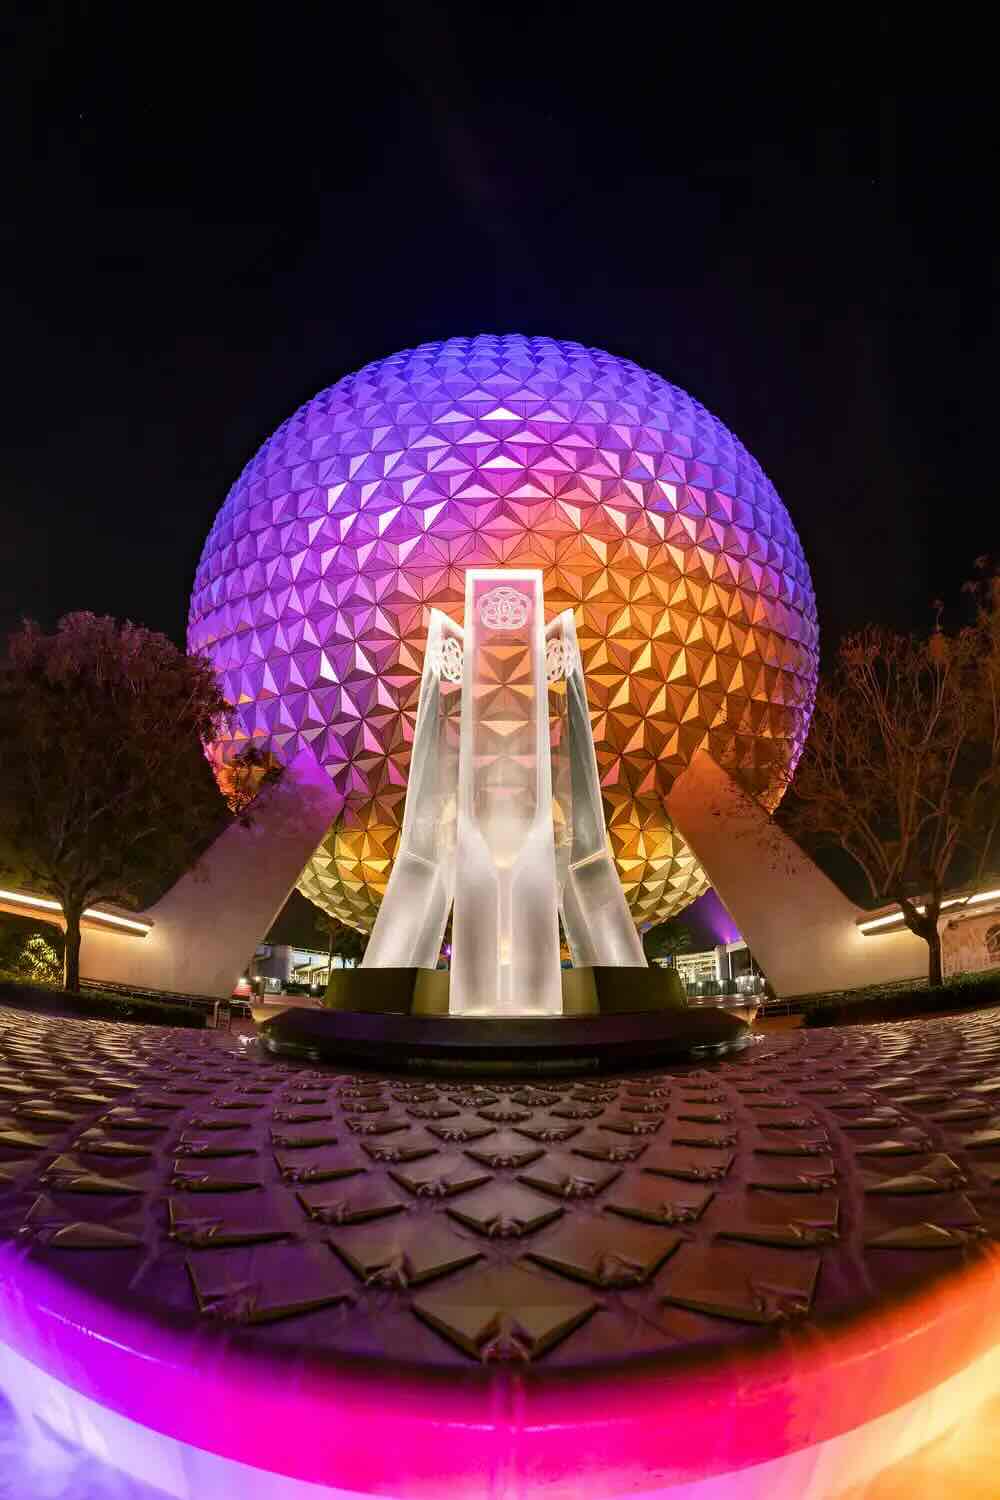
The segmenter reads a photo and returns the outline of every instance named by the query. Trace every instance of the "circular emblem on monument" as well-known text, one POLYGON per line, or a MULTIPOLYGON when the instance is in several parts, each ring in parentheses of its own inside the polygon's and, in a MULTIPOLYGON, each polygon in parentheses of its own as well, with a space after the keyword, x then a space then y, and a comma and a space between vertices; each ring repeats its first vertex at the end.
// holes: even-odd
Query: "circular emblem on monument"
POLYGON ((576 666, 576 655, 571 645, 561 638, 552 638, 547 641, 545 655, 547 680, 551 684, 569 677, 576 666))
POLYGON ((482 624, 490 629, 500 631, 512 631, 522 628, 527 621, 531 602, 530 597, 509 586, 498 586, 481 597, 479 604, 479 617, 482 624))
POLYGON ((440 643, 436 655, 435 665, 440 675, 448 681, 455 683, 461 682, 463 670, 463 648, 457 637, 451 636, 443 639, 440 643))

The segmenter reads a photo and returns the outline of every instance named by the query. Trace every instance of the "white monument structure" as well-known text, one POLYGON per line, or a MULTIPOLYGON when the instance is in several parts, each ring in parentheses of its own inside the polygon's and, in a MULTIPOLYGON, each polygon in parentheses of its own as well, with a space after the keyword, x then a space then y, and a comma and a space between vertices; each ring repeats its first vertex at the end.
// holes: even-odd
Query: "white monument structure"
POLYGON ((365 968, 436 967, 449 913, 454 908, 449 1011, 453 1015, 497 1017, 562 1014, 559 917, 575 964, 644 967, 645 960, 607 842, 595 753, 572 609, 545 625, 541 570, 467 570, 464 629, 438 610, 431 610, 400 848, 363 963, 365 968))

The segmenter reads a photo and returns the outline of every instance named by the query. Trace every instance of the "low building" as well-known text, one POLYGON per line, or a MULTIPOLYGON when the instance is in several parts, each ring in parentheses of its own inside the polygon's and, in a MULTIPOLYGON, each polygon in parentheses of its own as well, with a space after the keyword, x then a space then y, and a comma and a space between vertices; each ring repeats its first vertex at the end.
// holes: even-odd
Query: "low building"
MULTIPOLYGON (((256 949, 251 966, 250 980, 256 993, 269 994, 288 992, 289 986, 305 987, 318 993, 325 989, 329 980, 331 961, 329 954, 324 950, 297 946, 287 943, 264 942, 256 949)), ((352 963, 334 954, 331 966, 336 969, 355 967, 352 963)))
MULTIPOLYGON (((258 995, 309 991, 321 994, 328 984, 331 964, 327 941, 317 925, 318 910, 299 891, 293 891, 254 953, 250 966, 249 975, 254 990, 258 995)), ((335 954, 331 962, 334 969, 354 966, 348 961, 335 954)))
POLYGON ((763 993, 767 982, 756 964, 746 942, 741 938, 698 951, 677 954, 674 963, 689 995, 694 996, 717 993, 763 993))

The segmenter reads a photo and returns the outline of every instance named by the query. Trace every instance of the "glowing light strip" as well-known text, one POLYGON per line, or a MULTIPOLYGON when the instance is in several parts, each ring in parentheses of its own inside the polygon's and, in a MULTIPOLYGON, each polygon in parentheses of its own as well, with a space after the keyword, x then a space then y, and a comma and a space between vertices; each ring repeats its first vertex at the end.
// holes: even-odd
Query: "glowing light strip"
MULTIPOLYGON (((970 905, 975 904, 989 900, 1000 898, 1000 889, 978 893, 969 898, 966 904, 970 905)), ((949 902, 945 905, 951 905, 956 903, 949 902)))
MULTIPOLYGON (((86 1373, 78 1355, 58 1360, 56 1373, 17 1347, 2 1314, 19 1309, 35 1320, 52 1311, 35 1267, 20 1263, 17 1275, 0 1284, 0 1385, 29 1434, 38 1418, 61 1439, 130 1477, 182 1500, 194 1494, 252 1494, 261 1500, 361 1500, 450 1492, 459 1500, 475 1500, 517 1461, 529 1471, 519 1492, 528 1500, 543 1500, 553 1481, 573 1480, 571 1493, 583 1500, 817 1500, 905 1471, 905 1493, 916 1495, 945 1480, 953 1500, 978 1500, 984 1493, 969 1457, 988 1462, 996 1455, 987 1413, 1000 1388, 1000 1343, 991 1341, 997 1308, 980 1271, 960 1273, 899 1320, 899 1309, 867 1321, 853 1354, 847 1349, 826 1369, 830 1351, 813 1343, 801 1374, 833 1375, 819 1398, 825 1405, 854 1380, 859 1354, 869 1373, 890 1381, 912 1357, 911 1343, 930 1314, 932 1344, 944 1352, 948 1371, 936 1383, 857 1422, 796 1446, 800 1423, 810 1417, 808 1396, 800 1411, 775 1403, 769 1361, 741 1360, 742 1382, 732 1379, 728 1397, 703 1421, 693 1420, 696 1451, 713 1450, 720 1410, 738 1425, 740 1406, 750 1406, 749 1423, 768 1417, 779 1420, 777 1452, 735 1470, 728 1465, 754 1448, 744 1433, 722 1465, 664 1461, 663 1417, 673 1400, 690 1420, 699 1412, 668 1379, 658 1381, 621 1445, 612 1442, 612 1453, 592 1439, 612 1435, 572 1398, 539 1427, 529 1400, 525 1421, 512 1423, 502 1406, 490 1421, 457 1407, 451 1417, 440 1410, 443 1391, 417 1413, 393 1403, 402 1394, 389 1381, 347 1401, 345 1390, 324 1392, 324 1409, 334 1430, 333 1453, 346 1427, 359 1422, 372 1442, 389 1418, 406 1429, 403 1453, 389 1475, 361 1473, 296 1473, 304 1448, 314 1444, 321 1471, 333 1467, 312 1417, 308 1377, 302 1391, 304 1411, 282 1408, 279 1415, 293 1426, 289 1448, 270 1455, 279 1465, 261 1468, 252 1429, 241 1428, 238 1443, 194 1444, 166 1430, 175 1414, 169 1389, 150 1380, 149 1423, 123 1413, 73 1385, 86 1373), (979 1337, 954 1360, 947 1358, 956 1327, 947 1313, 961 1313, 963 1304, 979 1316, 979 1337), (452 1473, 440 1447, 449 1440, 460 1447, 467 1441, 471 1460, 452 1473), (949 1467, 930 1445, 945 1435, 963 1467, 949 1467), (539 1441, 551 1450, 540 1471, 524 1462, 539 1441)), ((206 1423, 217 1439, 223 1418, 239 1429, 241 1390, 229 1387, 222 1367, 206 1377, 223 1399, 209 1402, 206 1423)), ((205 1384, 189 1349, 176 1374, 205 1384)), ((148 1323, 146 1361, 160 1357, 154 1322, 148 1323)), ((64 1330, 91 1339, 93 1326, 63 1319, 64 1330)), ((260 1414, 265 1417, 273 1392, 265 1392, 260 1414)), ((272 1373, 264 1360, 258 1366, 266 1384, 272 1373)), ((56 1354, 51 1337, 45 1340, 47 1356, 56 1354)))
MULTIPOLYGON (((1000 889, 977 893, 967 898, 963 897, 951 898, 941 903, 941 910, 958 906, 969 906, 1000 898, 1000 889)), ((857 923, 860 931, 865 933, 892 924, 902 923, 904 919, 901 912, 897 911, 881 917, 857 923)), ((923 904, 915 908, 922 915, 926 908, 923 904)))
MULTIPOLYGON (((85 908, 82 915, 88 919, 122 927, 146 935, 151 929, 153 924, 126 918, 94 908, 85 908)), ((0 889, 0 900, 6 900, 18 904, 48 910, 62 914, 62 908, 59 902, 15 891, 0 889)))
MULTIPOLYGON (((853 1486, 875 1482, 949 1432, 964 1446, 978 1438, 980 1450, 991 1451, 981 1428, 987 1403, 1000 1384, 1000 1350, 994 1349, 916 1400, 844 1434, 752 1467, 709 1478, 622 1493, 614 1479, 582 1471, 576 1476, 580 1495, 592 1500, 801 1500, 805 1494, 828 1495, 825 1479, 853 1486)), ((370 1500, 370 1492, 324 1485, 318 1495, 316 1484, 258 1468, 193 1446, 139 1424, 86 1397, 6 1347, 0 1359, 6 1392, 24 1423, 39 1417, 66 1443, 90 1453, 111 1470, 183 1500, 195 1493, 220 1495, 252 1492, 260 1500, 370 1500)), ((927 1478, 941 1477, 931 1452, 927 1478)), ((62 1454, 53 1455, 53 1463, 66 1462, 62 1454)), ((952 1492, 962 1500, 964 1484, 952 1492)), ((572 1424, 568 1424, 567 1440, 572 1442, 572 1424)), ((919 1483, 923 1474, 907 1475, 919 1483)))

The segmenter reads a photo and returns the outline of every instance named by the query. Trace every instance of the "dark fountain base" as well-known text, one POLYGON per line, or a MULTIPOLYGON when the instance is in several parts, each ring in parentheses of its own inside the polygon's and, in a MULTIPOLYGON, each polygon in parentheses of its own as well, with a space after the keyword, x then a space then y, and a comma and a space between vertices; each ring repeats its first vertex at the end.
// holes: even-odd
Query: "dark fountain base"
POLYGON ((260 1023, 259 1034, 268 1050, 279 1055, 374 1066, 455 1072, 609 1071, 718 1057, 748 1046, 753 1036, 747 1022, 720 1008, 689 1009, 680 1001, 673 976, 663 970, 609 969, 565 971, 564 1015, 547 1017, 473 1018, 447 1015, 447 974, 406 969, 341 971, 333 976, 326 1009, 289 1008, 260 1023))

